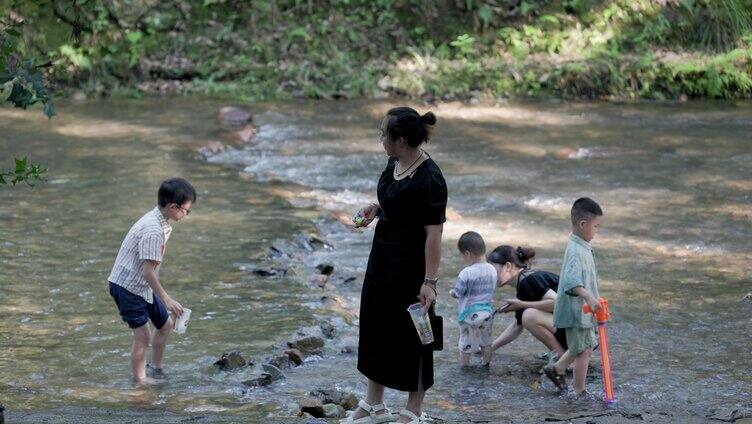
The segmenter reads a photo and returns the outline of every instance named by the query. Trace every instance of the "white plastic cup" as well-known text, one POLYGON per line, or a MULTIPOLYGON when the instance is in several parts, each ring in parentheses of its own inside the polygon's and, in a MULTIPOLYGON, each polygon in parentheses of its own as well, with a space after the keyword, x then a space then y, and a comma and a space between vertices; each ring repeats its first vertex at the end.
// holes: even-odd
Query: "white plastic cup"
POLYGON ((423 345, 427 345, 434 342, 434 336, 427 312, 424 312, 422 305, 420 303, 416 303, 409 306, 407 310, 411 317, 423 345))
POLYGON ((183 308, 183 313, 177 319, 175 324, 174 331, 179 334, 183 334, 186 332, 187 326, 191 313, 191 309, 183 308))

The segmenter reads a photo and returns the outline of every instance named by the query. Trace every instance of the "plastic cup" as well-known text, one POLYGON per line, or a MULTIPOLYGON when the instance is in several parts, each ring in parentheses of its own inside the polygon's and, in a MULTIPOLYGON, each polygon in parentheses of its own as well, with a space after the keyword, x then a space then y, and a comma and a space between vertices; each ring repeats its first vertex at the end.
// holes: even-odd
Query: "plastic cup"
POLYGON ((434 342, 434 337, 428 314, 424 311, 422 305, 419 303, 408 306, 407 310, 411 317, 418 333, 422 344, 426 345, 434 342))
POLYGON ((183 308, 183 314, 178 317, 175 324, 174 331, 179 334, 184 334, 186 331, 188 322, 190 318, 191 313, 191 309, 183 308))

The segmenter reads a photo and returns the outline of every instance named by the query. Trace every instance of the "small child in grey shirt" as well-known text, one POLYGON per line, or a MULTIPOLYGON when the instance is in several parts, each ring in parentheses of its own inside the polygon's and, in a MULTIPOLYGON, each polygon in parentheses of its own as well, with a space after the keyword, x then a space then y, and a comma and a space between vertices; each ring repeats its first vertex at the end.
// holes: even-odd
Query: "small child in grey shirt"
POLYGON ((489 366, 491 359, 491 346, 493 339, 492 331, 493 317, 493 295, 497 280, 497 273, 494 267, 485 261, 485 244, 481 236, 475 232, 467 232, 461 236, 458 242, 458 248, 467 266, 460 272, 456 283, 450 294, 458 300, 458 322, 460 326, 460 336, 458 345, 460 352, 460 364, 464 366, 469 365, 470 356, 478 352, 482 353, 482 361, 484 366, 489 366))

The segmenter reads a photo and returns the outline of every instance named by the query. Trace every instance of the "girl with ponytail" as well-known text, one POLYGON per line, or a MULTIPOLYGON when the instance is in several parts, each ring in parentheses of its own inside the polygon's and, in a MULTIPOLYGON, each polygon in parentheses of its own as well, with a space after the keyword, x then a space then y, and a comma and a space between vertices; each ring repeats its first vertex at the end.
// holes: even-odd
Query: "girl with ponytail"
POLYGON ((540 341, 557 357, 563 354, 566 349, 566 338, 563 330, 554 328, 553 323, 553 311, 560 276, 549 272, 530 269, 530 262, 536 255, 535 250, 531 248, 502 245, 494 249, 487 257, 487 261, 496 268, 498 277, 498 287, 510 285, 516 289, 516 298, 505 300, 497 312, 507 313, 515 312, 515 319, 493 343, 492 350, 496 350, 516 339, 526 329, 540 341))

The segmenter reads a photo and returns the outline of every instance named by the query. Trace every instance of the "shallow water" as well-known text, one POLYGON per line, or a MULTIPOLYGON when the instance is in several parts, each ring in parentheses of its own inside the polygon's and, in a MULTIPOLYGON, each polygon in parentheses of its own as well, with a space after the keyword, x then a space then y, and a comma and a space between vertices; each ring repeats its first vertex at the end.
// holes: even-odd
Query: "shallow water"
MULTIPOLYGON (((191 98, 61 104, 60 115, 49 122, 36 113, 0 108, 2 164, 25 153, 50 167, 50 182, 34 188, 0 188, 0 342, 0 399, 10 411, 53 411, 60 407, 79 408, 69 414, 86 417, 90 407, 137 413, 141 408, 184 416, 243 417, 252 421, 291 416, 296 401, 315 386, 364 390, 352 355, 340 354, 340 345, 351 344, 357 328, 342 323, 339 338, 329 343, 323 358, 290 371, 287 379, 264 389, 243 390, 243 375, 216 372, 210 365, 222 351, 235 348, 259 361, 276 350, 296 329, 328 319, 340 324, 350 315, 321 308, 321 293, 306 283, 316 264, 325 260, 336 264, 335 276, 358 276, 354 282, 335 285, 345 308, 356 308, 372 230, 350 232, 330 220, 327 211, 351 211, 374 198, 375 182, 386 161, 377 138, 379 118, 392 104, 368 102, 298 102, 251 105, 259 131, 253 146, 220 154, 205 162, 194 159, 192 150, 221 136, 214 117, 220 103, 191 98), (187 335, 173 337, 166 354, 172 381, 165 389, 133 391, 128 363, 131 337, 115 312, 104 283, 127 228, 153 205, 158 181, 173 175, 187 176, 199 189, 199 199, 189 220, 176 224, 161 275, 168 292, 195 312, 187 335), (248 273, 273 241, 319 230, 336 248, 305 256, 297 276, 268 280, 248 273)), ((752 360, 749 355, 752 304, 739 301, 750 289, 752 174, 752 104, 700 103, 661 105, 538 103, 494 107, 445 104, 434 109, 440 119, 428 151, 446 174, 454 217, 446 225, 439 310, 447 319, 447 349, 437 355, 436 384, 427 397, 427 412, 446 420, 528 420, 580 411, 601 411, 600 405, 573 406, 538 384, 543 346, 526 335, 496 353, 491 371, 460 372, 456 365, 455 307, 445 292, 461 266, 453 247, 462 231, 479 230, 490 247, 501 243, 530 245, 538 249, 537 267, 558 272, 568 232, 567 211, 573 199, 586 194, 600 201, 607 215, 595 245, 602 294, 609 298, 614 318, 609 326, 618 409, 704 415, 715 408, 751 406, 752 360), (562 148, 570 148, 571 159, 559 159, 562 148)), ((496 335, 513 319, 505 315, 495 323, 496 335)), ((590 391, 601 391, 596 373, 589 381, 590 391)), ((401 394, 389 393, 389 404, 403 403, 401 394)), ((512 295, 506 288, 497 297, 512 295)))

